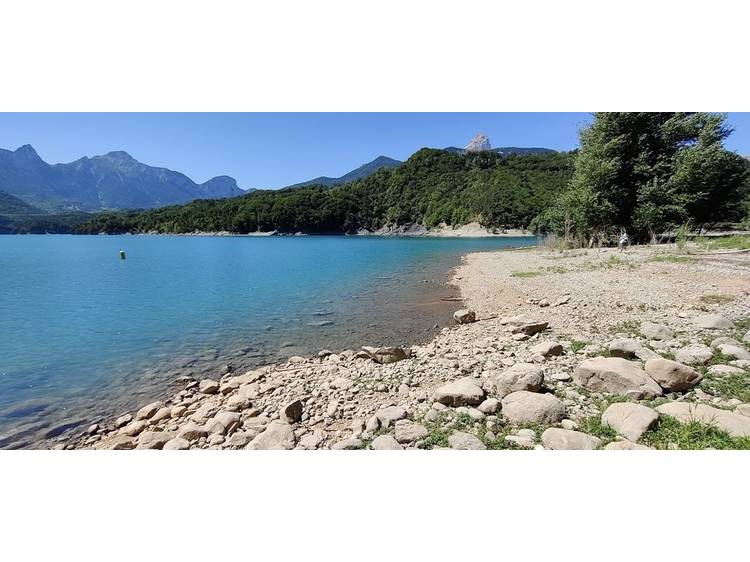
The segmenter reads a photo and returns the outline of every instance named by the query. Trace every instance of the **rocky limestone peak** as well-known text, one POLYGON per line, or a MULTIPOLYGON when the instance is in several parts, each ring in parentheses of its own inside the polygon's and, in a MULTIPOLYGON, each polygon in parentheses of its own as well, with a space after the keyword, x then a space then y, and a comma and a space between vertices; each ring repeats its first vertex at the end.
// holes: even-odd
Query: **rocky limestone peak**
POLYGON ((27 163, 37 163, 42 161, 35 149, 29 144, 25 144, 17 149, 13 153, 13 157, 16 162, 20 164, 27 163))
POLYGON ((478 151, 490 150, 491 146, 489 138, 484 133, 479 133, 473 137, 470 142, 466 145, 465 150, 473 152, 478 151))

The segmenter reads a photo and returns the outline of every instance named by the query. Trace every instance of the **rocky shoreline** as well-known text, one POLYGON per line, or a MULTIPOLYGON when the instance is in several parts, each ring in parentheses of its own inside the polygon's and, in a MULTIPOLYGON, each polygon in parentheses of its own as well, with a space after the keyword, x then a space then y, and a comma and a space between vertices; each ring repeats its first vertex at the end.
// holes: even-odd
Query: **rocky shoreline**
POLYGON ((637 247, 623 253, 613 250, 585 250, 555 253, 540 249, 478 253, 466 256, 451 278, 464 298, 466 309, 455 313, 455 327, 445 328, 430 343, 404 348, 365 348, 334 353, 324 349, 314 357, 292 357, 281 363, 243 372, 219 372, 212 378, 189 381, 173 396, 96 425, 54 447, 70 449, 550 449, 750 448, 750 263, 743 254, 679 253, 673 246, 637 247))
MULTIPOLYGON (((393 236, 416 237, 433 237, 448 238, 457 237, 479 238, 502 237, 524 237, 535 236, 530 232, 524 229, 489 229, 475 222, 455 227, 442 223, 432 228, 417 224, 397 225, 371 230, 362 229, 351 234, 339 234, 349 236, 376 236, 389 237, 393 236)), ((163 233, 156 231, 133 234, 136 235, 148 236, 235 237, 273 237, 310 236, 311 234, 303 232, 291 233, 285 233, 274 230, 261 232, 241 233, 226 231, 198 231, 186 233, 163 233)))

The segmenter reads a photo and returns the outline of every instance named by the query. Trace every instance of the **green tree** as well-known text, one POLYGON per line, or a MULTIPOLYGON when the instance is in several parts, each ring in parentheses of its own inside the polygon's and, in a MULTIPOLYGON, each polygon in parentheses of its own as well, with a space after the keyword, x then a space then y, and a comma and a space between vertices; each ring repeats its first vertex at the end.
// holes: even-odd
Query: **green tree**
POLYGON ((724 149, 723 142, 733 131, 726 125, 726 115, 711 113, 596 113, 592 124, 581 132, 581 147, 575 158, 573 177, 566 192, 555 207, 539 216, 533 223, 536 229, 563 234, 567 227, 580 242, 622 227, 632 231, 636 236, 643 239, 687 221, 700 225, 721 220, 741 219, 743 190, 748 178, 747 167, 739 156, 724 149))

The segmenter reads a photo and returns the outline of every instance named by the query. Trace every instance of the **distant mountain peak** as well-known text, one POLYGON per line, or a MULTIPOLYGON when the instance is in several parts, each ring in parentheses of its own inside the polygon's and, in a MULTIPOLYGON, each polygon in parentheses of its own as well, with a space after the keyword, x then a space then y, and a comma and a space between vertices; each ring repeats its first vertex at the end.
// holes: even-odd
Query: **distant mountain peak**
POLYGON ((252 188, 246 191, 239 188, 235 179, 226 175, 221 175, 210 179, 199 185, 200 188, 214 197, 231 197, 254 191, 252 188))
POLYGON ((483 151, 487 150, 491 150, 491 146, 489 137, 482 133, 478 133, 472 138, 470 142, 466 145, 465 150, 471 152, 483 151))
POLYGON ((35 149, 29 144, 24 144, 13 152, 13 159, 19 164, 36 164, 42 161, 35 149))
POLYGON ((111 160, 122 161, 136 161, 128 152, 120 150, 116 151, 111 151, 102 156, 111 160))
POLYGON ((237 187, 237 183, 235 179, 229 176, 225 175, 220 175, 210 179, 204 183, 204 185, 210 183, 218 185, 221 184, 230 186, 237 187))
POLYGON ((15 150, 16 155, 17 154, 30 154, 38 156, 37 152, 36 151, 31 144, 24 144, 15 150))
POLYGON ((302 187, 308 185, 318 185, 329 186, 339 185, 367 177, 381 169, 386 168, 396 168, 404 162, 382 155, 371 161, 366 163, 342 176, 335 178, 324 176, 318 177, 308 181, 288 186, 290 188, 302 187))

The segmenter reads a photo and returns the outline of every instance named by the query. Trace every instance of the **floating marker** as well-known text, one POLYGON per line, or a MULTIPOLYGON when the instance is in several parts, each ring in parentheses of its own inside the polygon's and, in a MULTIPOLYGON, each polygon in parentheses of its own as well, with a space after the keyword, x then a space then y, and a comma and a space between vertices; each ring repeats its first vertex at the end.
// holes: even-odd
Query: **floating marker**
POLYGON ((126 255, 124 250, 120 250, 119 253, 121 261, 126 259, 126 255))

